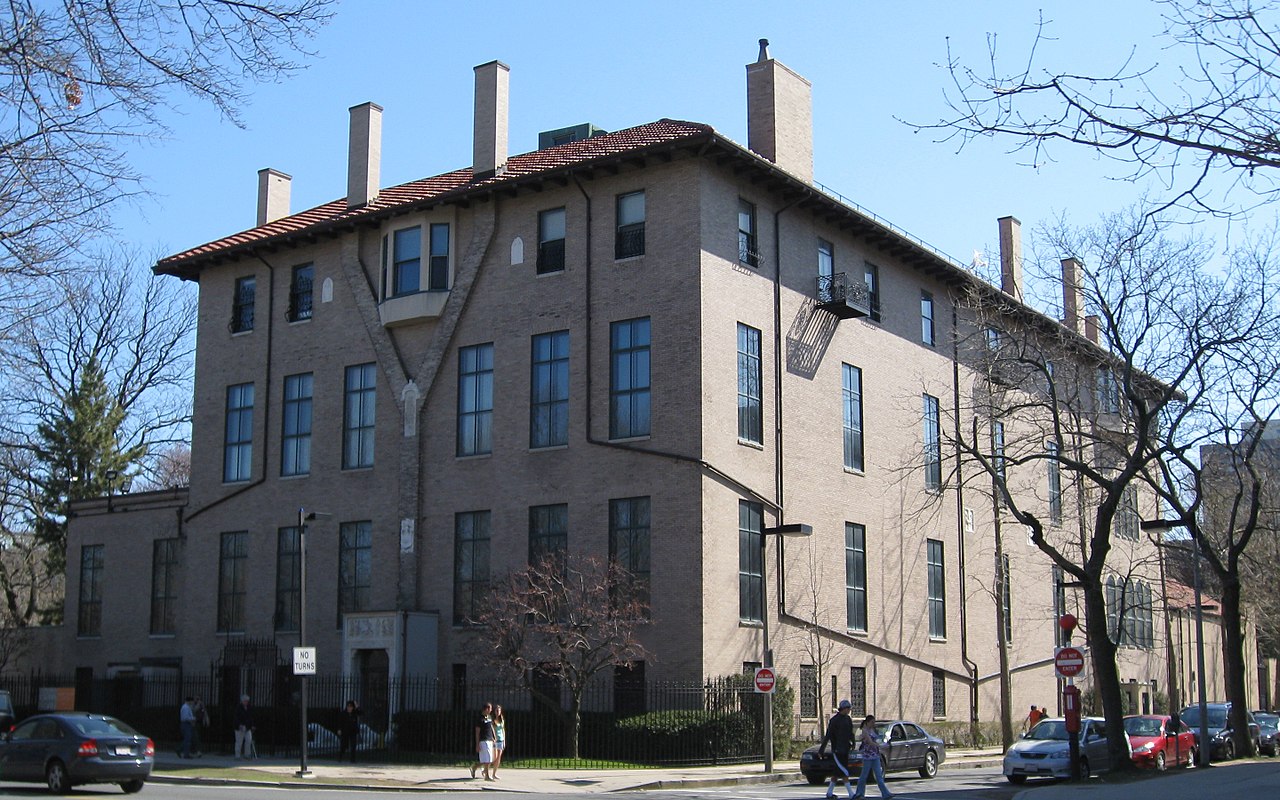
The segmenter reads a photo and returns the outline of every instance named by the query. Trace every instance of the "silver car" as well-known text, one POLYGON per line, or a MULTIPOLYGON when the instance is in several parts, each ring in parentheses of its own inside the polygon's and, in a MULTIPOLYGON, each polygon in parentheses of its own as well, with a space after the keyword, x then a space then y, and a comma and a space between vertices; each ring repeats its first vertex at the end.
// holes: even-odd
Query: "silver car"
MULTIPOLYGON (((1064 718, 1044 719, 1010 747, 1003 759, 1003 773, 1011 783, 1021 784, 1029 777, 1070 778, 1069 735, 1064 718)), ((1105 719, 1096 717, 1083 717, 1079 734, 1080 772, 1082 776, 1108 771, 1112 766, 1107 744, 1105 719)))

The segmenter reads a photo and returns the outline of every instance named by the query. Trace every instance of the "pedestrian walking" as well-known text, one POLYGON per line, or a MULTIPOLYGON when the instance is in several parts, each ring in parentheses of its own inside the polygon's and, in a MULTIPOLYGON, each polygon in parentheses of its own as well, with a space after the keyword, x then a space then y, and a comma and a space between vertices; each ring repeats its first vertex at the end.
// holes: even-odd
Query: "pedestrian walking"
POLYGON ((494 754, 494 747, 496 736, 493 720, 493 704, 485 702, 474 730, 477 761, 471 765, 470 770, 473 779, 478 769, 482 769, 485 780, 492 781, 491 770, 494 754))
POLYGON ((179 709, 180 719, 181 743, 178 753, 179 757, 186 759, 192 758, 192 752, 195 722, 194 703, 194 697, 188 695, 179 709))
POLYGON ((1024 730, 1029 731, 1041 720, 1045 718, 1046 714, 1043 710, 1039 709, 1035 704, 1031 704, 1030 710, 1024 723, 1024 730))
MULTIPOLYGON (((854 727, 850 714, 852 705, 848 699, 840 700, 837 713, 830 718, 823 738, 819 747, 819 757, 829 742, 837 773, 844 775, 845 786, 851 799, 855 796, 847 765, 848 757, 854 741, 854 727)), ((826 796, 829 800, 833 800, 836 775, 834 774, 829 778, 826 796)))
POLYGON ((192 731, 192 746, 194 757, 198 758, 202 756, 202 745, 205 732, 209 724, 209 715, 206 707, 201 697, 196 696, 193 701, 192 708, 194 719, 192 731))
POLYGON ((362 712, 354 700, 348 700, 344 708, 340 713, 339 729, 340 745, 338 760, 342 760, 343 754, 350 748, 350 760, 354 763, 360 732, 360 716, 362 712))
POLYGON ((494 756, 491 770, 491 774, 494 780, 498 780, 498 770, 501 765, 506 745, 506 738, 505 719, 502 706, 499 704, 494 706, 494 714, 493 718, 495 735, 494 756))
POLYGON ((256 756, 253 737, 255 729, 253 711, 250 705, 250 698, 249 694, 242 694, 239 703, 236 707, 233 715, 234 737, 234 758, 239 759, 249 759, 256 756))
POLYGON ((873 715, 867 715, 862 723, 860 731, 860 753, 862 766, 856 790, 852 797, 857 800, 863 797, 868 774, 873 774, 879 788, 881 797, 886 799, 894 797, 884 782, 884 770, 881 755, 880 744, 875 725, 875 719, 873 715))

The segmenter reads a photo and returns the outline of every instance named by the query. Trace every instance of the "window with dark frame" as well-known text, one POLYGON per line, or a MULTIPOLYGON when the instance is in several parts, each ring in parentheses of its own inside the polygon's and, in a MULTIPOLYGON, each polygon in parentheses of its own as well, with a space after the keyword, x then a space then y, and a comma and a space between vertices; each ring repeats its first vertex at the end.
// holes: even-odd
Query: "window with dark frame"
POLYGON ((867 287, 870 310, 870 319, 877 322, 881 321, 880 284, 878 266, 866 261, 864 267, 864 280, 867 287))
POLYGON ((277 534, 276 587, 274 625, 275 632, 298 632, 301 613, 301 542, 300 529, 296 526, 279 527, 277 534))
POLYGON ((997 563, 997 583, 1003 618, 1004 642, 1011 642, 1013 638, 1011 592, 1010 559, 1008 553, 1001 553, 1000 558, 997 563))
POLYGON ((312 421, 312 397, 313 377, 312 372, 285 376, 283 398, 281 476, 294 476, 310 474, 310 464, 312 421))
POLYGON ((492 452, 492 428, 494 401, 493 391, 494 381, 493 343, 487 343, 459 348, 457 426, 457 438, 456 455, 460 457, 488 454, 492 452))
POLYGON ((820 289, 826 289, 828 297, 830 292, 831 280, 834 274, 834 248, 831 242, 819 237, 817 245, 817 266, 820 289))
POLYGON ((342 522, 339 529, 338 609, 337 628, 341 629, 343 614, 368 610, 370 606, 370 593, 372 581, 371 547, 371 521, 342 522))
POLYGON ((531 353, 530 423, 530 448, 562 446, 568 444, 569 376, 569 331, 563 330, 532 336, 531 353))
POLYGON ((368 363, 346 367, 344 378, 343 456, 342 469, 372 468, 374 462, 376 403, 376 363, 368 363))
POLYGON ((223 532, 220 537, 218 591, 216 630, 220 633, 243 633, 245 628, 246 573, 248 558, 248 531, 223 532))
POLYGON ((104 564, 104 545, 98 544, 81 546, 80 577, 77 622, 77 636, 101 636, 104 564))
POLYGON ((628 663, 614 666, 614 713, 623 716, 642 714, 647 710, 646 697, 646 666, 644 661, 633 661, 628 663))
MULTIPOLYGON (((1003 423, 998 420, 992 420, 992 427, 993 465, 997 480, 1002 485, 1007 485, 1007 463, 1005 457, 1005 431, 1003 423)), ((1001 503, 1003 498, 1002 494, 997 487, 995 494, 996 502, 1001 503)))
POLYGON ((392 274, 391 287, 393 296, 400 296, 418 292, 421 287, 420 277, 421 267, 421 227, 415 226, 394 231, 392 238, 392 274))
POLYGON ((538 220, 538 246, 536 274, 546 274, 563 271, 565 267, 566 211, 564 207, 541 211, 538 220))
POLYGON ((937 491, 942 486, 941 472, 941 436, 939 399, 924 393, 923 398, 923 423, 925 483, 926 489, 937 491))
POLYGON ((448 223, 432 223, 429 227, 429 246, 428 291, 447 291, 450 287, 450 227, 448 223))
POLYGON ((934 302, 933 295, 926 291, 922 291, 920 300, 921 314, 921 331, 922 343, 933 347, 936 343, 936 338, 934 312, 934 302))
POLYGON ((1065 630, 1056 622, 1066 613, 1066 592, 1064 572, 1060 566, 1052 565, 1051 572, 1053 584, 1053 603, 1055 642, 1055 646, 1066 646, 1068 642, 1068 637, 1065 630))
POLYGON ((480 618, 490 591, 490 549, 491 543, 490 524, 491 516, 489 510, 455 513, 453 625, 472 625, 480 618))
POLYGON ((754 268, 759 266, 759 256, 756 231, 756 214, 754 204, 739 198, 738 211, 738 228, 739 262, 754 268))
POLYGON ((254 385, 250 383, 227 386, 226 399, 223 481, 227 483, 247 481, 251 478, 254 395, 254 385))
POLYGON ((610 499, 609 516, 609 560, 628 573, 630 597, 642 605, 645 618, 649 617, 651 565, 650 534, 650 497, 645 497, 610 499))
POLYGON ((256 278, 252 276, 246 276, 236 279, 234 289, 232 318, 229 326, 232 333, 239 333, 253 331, 255 322, 255 310, 256 278))
POLYGON ((650 380, 650 352, 651 340, 650 319, 646 317, 611 323, 610 398, 610 439, 621 439, 647 436, 651 433, 650 380))
POLYGON ((645 251, 645 221, 646 217, 645 194, 642 190, 619 195, 616 199, 616 222, 615 259, 622 259, 643 255, 645 251))
POLYGON ((529 544, 528 561, 531 566, 535 566, 545 559, 550 558, 558 570, 563 572, 567 565, 568 538, 567 521, 567 504, 551 504, 553 505, 532 506, 529 510, 529 544))
POLYGON ((290 322, 297 322, 311 319, 313 312, 313 298, 314 266, 309 264, 293 266, 291 276, 289 302, 287 317, 290 322))
POLYGON ((864 525, 845 522, 845 574, 846 596, 846 626, 849 631, 866 632, 868 627, 866 541, 864 525))
POLYGON ((739 620, 750 622, 761 622, 763 618, 763 514, 762 504, 739 500, 739 620))
POLYGON ((1060 463, 1058 459, 1059 447, 1057 441, 1051 440, 1046 443, 1047 457, 1046 461, 1048 484, 1049 517, 1052 524, 1061 524, 1063 517, 1063 498, 1060 463))
POLYGON ((738 440, 761 445, 763 438, 762 393, 761 331, 738 322, 737 328, 738 440))
POLYGON ((945 595, 944 550, 943 541, 927 539, 927 576, 929 633, 930 639, 943 639, 947 636, 945 595))
POLYGON ((862 372, 860 368, 847 364, 842 364, 843 448, 844 467, 849 470, 864 471, 862 382, 862 372))
POLYGON ((150 634, 155 635, 164 635, 176 633, 176 616, 178 596, 178 552, 179 538, 166 538, 153 540, 151 607, 150 634))

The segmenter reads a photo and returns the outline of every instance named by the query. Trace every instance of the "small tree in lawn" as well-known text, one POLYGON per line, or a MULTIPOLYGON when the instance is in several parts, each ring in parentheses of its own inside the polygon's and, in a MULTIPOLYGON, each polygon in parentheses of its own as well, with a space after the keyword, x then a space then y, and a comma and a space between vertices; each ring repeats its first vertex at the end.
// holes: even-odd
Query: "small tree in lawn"
POLYGON ((526 568, 509 574, 495 585, 484 610, 473 621, 486 630, 476 644, 481 659, 505 671, 566 723, 565 749, 570 757, 578 758, 582 699, 587 686, 599 672, 617 666, 626 666, 651 656, 635 635, 648 618, 647 587, 616 564, 591 557, 567 558, 562 552, 545 555, 526 568), (534 678, 537 673, 554 678, 569 691, 569 710, 562 709, 560 698, 547 696, 534 678))

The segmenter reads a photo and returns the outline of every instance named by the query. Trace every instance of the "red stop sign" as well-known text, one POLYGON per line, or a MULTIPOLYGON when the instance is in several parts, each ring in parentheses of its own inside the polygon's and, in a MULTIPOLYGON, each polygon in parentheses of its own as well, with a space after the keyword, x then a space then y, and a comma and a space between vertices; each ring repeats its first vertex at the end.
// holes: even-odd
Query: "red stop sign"
POLYGON ((756 668, 754 679, 755 691, 759 693, 772 693, 776 681, 776 677, 773 669, 766 667, 756 668))
POLYGON ((1085 662, 1083 652, 1077 648, 1068 646, 1059 648, 1055 652, 1054 663, 1057 674, 1063 677, 1073 677, 1079 675, 1083 670, 1085 662))

